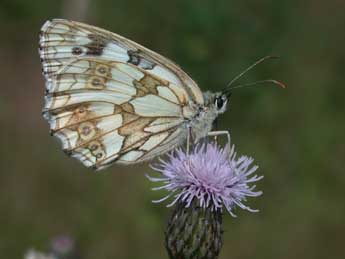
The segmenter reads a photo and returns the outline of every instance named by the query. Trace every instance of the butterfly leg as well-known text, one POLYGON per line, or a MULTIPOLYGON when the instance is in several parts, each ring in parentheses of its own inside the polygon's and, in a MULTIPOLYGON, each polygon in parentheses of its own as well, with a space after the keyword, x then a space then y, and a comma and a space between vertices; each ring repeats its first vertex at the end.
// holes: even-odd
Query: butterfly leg
POLYGON ((230 135, 229 131, 212 131, 208 133, 208 136, 214 136, 216 141, 216 137, 222 135, 227 135, 228 142, 229 146, 231 142, 230 135))
MULTIPOLYGON (((226 130, 221 130, 217 131, 212 131, 207 134, 207 136, 213 137, 217 138, 215 137, 222 135, 226 135, 228 139, 228 143, 230 148, 231 148, 231 145, 230 132, 226 130)), ((231 153, 232 152, 229 152, 229 157, 231 153)), ((218 140, 216 139, 215 139, 216 141, 218 140)))
MULTIPOLYGON (((218 131, 218 120, 219 122, 218 116, 214 121, 213 123, 213 127, 214 131, 218 131)), ((213 137, 215 138, 214 139, 215 143, 217 143, 217 139, 218 135, 217 135, 213 137)))
POLYGON ((190 146, 191 132, 191 128, 189 127, 188 126, 187 131, 188 129, 187 136, 186 146, 187 144, 186 149, 187 157, 189 156, 190 146))
POLYGON ((218 138, 218 135, 215 135, 214 137, 213 135, 215 143, 219 143, 217 142, 218 138))
MULTIPOLYGON (((208 133, 208 136, 213 136, 215 137, 215 141, 216 141, 216 137, 222 135, 227 135, 228 143, 231 149, 231 140, 229 131, 212 131, 208 133)), ((229 151, 229 156, 231 156, 230 154, 232 153, 230 152, 229 151)))

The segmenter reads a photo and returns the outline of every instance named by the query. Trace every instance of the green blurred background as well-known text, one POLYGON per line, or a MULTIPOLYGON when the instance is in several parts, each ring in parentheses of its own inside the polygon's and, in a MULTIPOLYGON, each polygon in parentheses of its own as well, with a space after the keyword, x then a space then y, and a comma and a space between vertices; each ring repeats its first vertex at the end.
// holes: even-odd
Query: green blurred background
POLYGON ((153 205, 150 200, 161 197, 164 193, 151 192, 152 185, 143 175, 152 171, 147 164, 131 167, 113 166, 101 173, 95 173, 83 167, 79 162, 64 155, 57 140, 49 136, 48 123, 41 118, 44 90, 44 84, 37 52, 39 28, 47 18, 67 18, 86 22, 126 36, 174 60, 190 73, 203 90, 221 89, 227 82, 255 60, 268 54, 281 55, 282 59, 262 64, 246 75, 241 82, 250 82, 261 79, 274 78, 281 80, 289 86, 285 91, 276 87, 244 88, 233 93, 229 111, 221 117, 219 128, 230 130, 239 153, 253 156, 260 167, 259 172, 266 177, 257 185, 265 194, 248 202, 252 207, 261 209, 256 215, 236 209, 237 219, 224 215, 224 246, 219 259, 270 258, 345 258, 345 174, 344 169, 345 147, 344 143, 345 123, 344 87, 345 47, 345 2, 341 0, 322 1, 318 0, 292 1, 265 0, 257 1, 194 0, 157 1, 141 0, 76 0, 54 1, 0 0, 0 66, 1 86, 0 103, 1 143, 0 206, 0 258, 21 258, 27 249, 34 248, 45 251, 52 237, 61 234, 69 234, 76 239, 84 258, 167 258, 164 247, 163 232, 169 211, 163 204, 153 205))

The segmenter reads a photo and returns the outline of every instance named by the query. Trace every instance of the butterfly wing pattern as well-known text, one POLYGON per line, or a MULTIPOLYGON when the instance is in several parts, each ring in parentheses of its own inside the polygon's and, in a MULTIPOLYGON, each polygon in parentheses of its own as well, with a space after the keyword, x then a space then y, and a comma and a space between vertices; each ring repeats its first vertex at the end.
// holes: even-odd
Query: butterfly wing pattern
POLYGON ((154 52, 136 43, 108 31, 81 23, 59 19, 55 19, 45 23, 41 29, 39 51, 46 83, 45 104, 43 110, 43 115, 49 122, 52 134, 61 140, 64 151, 68 154, 78 159, 86 166, 99 170, 115 162, 125 164, 131 164, 147 160, 166 152, 180 144, 187 136, 186 123, 193 114, 190 103, 203 104, 203 95, 196 83, 173 62, 154 52))

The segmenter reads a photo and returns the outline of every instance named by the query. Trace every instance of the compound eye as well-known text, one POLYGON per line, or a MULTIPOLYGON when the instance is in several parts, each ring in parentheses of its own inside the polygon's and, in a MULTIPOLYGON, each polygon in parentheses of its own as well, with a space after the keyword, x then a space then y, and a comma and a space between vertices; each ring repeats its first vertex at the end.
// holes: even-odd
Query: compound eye
POLYGON ((222 109, 225 102, 223 98, 220 96, 216 98, 215 103, 216 106, 218 110, 222 109))

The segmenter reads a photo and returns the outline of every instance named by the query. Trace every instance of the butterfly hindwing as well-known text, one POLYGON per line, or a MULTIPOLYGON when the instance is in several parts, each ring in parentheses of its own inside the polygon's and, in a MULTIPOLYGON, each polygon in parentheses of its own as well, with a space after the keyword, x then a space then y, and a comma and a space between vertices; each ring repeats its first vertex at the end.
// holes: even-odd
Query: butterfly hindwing
MULTIPOLYGON (((64 109, 57 116, 52 113, 50 115, 50 122, 52 130, 52 134, 56 136, 62 141, 64 150, 68 154, 81 160, 87 166, 92 166, 96 169, 115 160, 127 164, 146 160, 146 154, 153 149, 164 145, 174 131, 178 130, 180 125, 183 123, 183 119, 176 117, 172 117, 166 118, 166 122, 162 122, 162 118, 138 116, 126 107, 126 105, 116 105, 107 103, 95 102, 91 102, 81 105, 74 106, 64 109), (136 156, 132 155, 136 152, 136 156)), ((165 146, 163 150, 168 151, 169 147, 165 146)))
POLYGON ((151 150, 160 147, 161 152, 170 150, 171 146, 163 145, 165 139, 182 125, 183 121, 181 99, 169 88, 172 84, 149 74, 144 70, 134 69, 130 64, 92 59, 77 59, 62 68, 52 81, 48 81, 44 115, 49 121, 52 134, 61 140, 66 153, 80 160, 87 166, 100 169, 114 161, 128 164, 146 160, 154 156, 146 156, 151 150))

